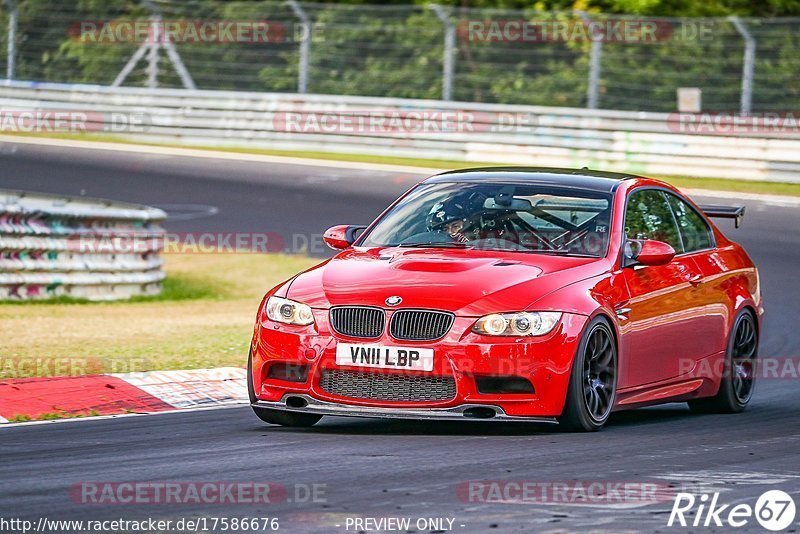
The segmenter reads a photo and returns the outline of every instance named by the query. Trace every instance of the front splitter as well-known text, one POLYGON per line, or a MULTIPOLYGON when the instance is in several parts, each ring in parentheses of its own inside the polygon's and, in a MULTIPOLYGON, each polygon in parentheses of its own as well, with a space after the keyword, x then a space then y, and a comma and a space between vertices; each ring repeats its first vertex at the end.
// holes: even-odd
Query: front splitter
POLYGON ((400 408, 368 407, 333 403, 319 400, 308 395, 298 394, 287 394, 280 401, 272 402, 260 400, 250 405, 255 408, 264 408, 292 412, 336 416, 376 418, 431 420, 483 421, 540 423, 557 424, 558 420, 554 417, 522 416, 508 416, 500 406, 477 404, 464 404, 452 407, 442 408, 400 408), (286 404, 291 401, 292 405, 286 404))

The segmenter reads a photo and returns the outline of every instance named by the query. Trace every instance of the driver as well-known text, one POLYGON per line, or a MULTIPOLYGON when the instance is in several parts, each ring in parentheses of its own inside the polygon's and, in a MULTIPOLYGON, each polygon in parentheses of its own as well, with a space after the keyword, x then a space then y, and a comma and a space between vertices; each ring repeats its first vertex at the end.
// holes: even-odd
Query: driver
POLYGON ((474 238, 472 225, 471 221, 475 215, 472 209, 475 202, 472 195, 459 193, 433 205, 427 217, 427 230, 431 232, 443 232, 449 235, 454 241, 467 242, 474 238))

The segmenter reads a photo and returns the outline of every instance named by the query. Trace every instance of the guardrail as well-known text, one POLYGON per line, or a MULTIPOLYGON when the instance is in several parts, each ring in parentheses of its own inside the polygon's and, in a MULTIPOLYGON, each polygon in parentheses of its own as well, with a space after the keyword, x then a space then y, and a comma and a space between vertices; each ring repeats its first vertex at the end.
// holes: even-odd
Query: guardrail
POLYGON ((7 118, 0 123, 0 131, 35 129, 37 120, 49 127, 48 119, 34 116, 33 111, 60 113, 72 130, 104 133, 136 141, 214 147, 241 147, 400 156, 528 165, 595 168, 653 175, 681 175, 800 183, 800 117, 752 117, 655 113, 361 97, 131 88, 10 82, 0 88, 0 108, 7 118), (24 113, 31 114, 27 124, 24 113))
POLYGON ((44 299, 63 296, 91 300, 119 300, 138 295, 155 295, 160 293, 164 274, 160 255, 164 242, 164 232, 159 223, 167 217, 162 210, 137 205, 79 197, 66 197, 0 189, 0 300, 23 300, 44 299))

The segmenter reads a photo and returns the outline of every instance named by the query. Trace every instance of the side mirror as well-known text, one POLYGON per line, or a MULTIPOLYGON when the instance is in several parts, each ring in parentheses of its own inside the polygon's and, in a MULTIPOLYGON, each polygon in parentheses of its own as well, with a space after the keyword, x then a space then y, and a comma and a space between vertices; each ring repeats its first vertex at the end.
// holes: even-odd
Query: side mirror
POLYGON ((628 261, 628 265, 638 264, 650 266, 656 266, 668 264, 675 257, 676 253, 674 249, 668 244, 660 241, 652 240, 627 240, 625 250, 625 256, 628 261))
POLYGON ((357 232, 366 228, 366 226, 350 225, 338 225, 328 229, 323 236, 323 241, 331 248, 335 250, 342 250, 351 246, 355 241, 357 232))

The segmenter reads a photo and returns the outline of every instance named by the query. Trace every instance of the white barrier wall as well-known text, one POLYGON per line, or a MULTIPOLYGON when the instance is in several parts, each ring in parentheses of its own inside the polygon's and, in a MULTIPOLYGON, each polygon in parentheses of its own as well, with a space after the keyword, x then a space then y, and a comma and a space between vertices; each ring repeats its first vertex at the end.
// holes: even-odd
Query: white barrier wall
POLYGON ((160 253, 163 247, 164 232, 159 223, 167 217, 162 210, 141 206, 100 200, 36 194, 19 191, 0 190, 0 300, 21 300, 44 299, 62 296, 92 300, 113 300, 126 299, 136 295, 154 295, 160 293, 164 275, 160 253))
POLYGON ((73 117, 73 128, 147 142, 218 147, 247 147, 283 150, 301 150, 433 158, 543 166, 582 167, 646 174, 800 182, 800 128, 787 119, 756 117, 751 121, 731 116, 673 114, 466 103, 362 97, 127 88, 13 82, 0 87, 0 109, 9 119, 0 125, 0 131, 27 127, 22 115, 38 110, 73 117))

